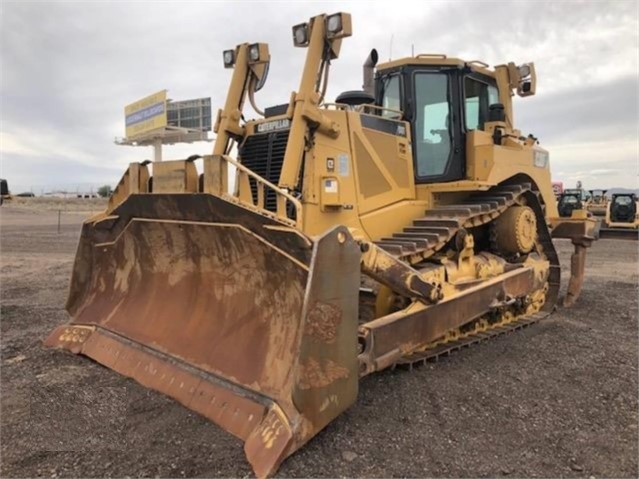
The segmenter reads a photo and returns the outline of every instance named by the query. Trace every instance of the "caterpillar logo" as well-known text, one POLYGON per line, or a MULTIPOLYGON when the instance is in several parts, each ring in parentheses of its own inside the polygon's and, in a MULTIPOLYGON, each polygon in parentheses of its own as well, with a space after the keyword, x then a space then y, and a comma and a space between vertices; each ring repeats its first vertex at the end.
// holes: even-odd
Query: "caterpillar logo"
POLYGON ((281 130, 290 128, 290 119, 280 119, 276 120, 258 124, 256 126, 256 133, 262 133, 281 130))

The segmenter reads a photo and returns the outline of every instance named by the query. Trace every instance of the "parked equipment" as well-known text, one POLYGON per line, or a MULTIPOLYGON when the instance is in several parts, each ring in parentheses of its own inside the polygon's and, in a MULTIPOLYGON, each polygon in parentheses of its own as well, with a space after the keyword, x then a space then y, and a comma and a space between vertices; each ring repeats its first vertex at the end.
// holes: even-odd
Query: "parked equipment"
POLYGON ((559 216, 563 218, 570 218, 575 210, 585 210, 584 203, 581 198, 581 195, 572 192, 568 192, 568 190, 559 196, 557 205, 559 216))
POLYGON ((613 194, 611 199, 607 207, 604 226, 601 230, 601 237, 605 238, 628 239, 639 240, 639 215, 638 200, 636 195, 632 193, 620 193, 618 194, 613 194))
POLYGON ((509 63, 491 68, 485 63, 429 54, 378 64, 375 49, 364 64, 364 90, 343 93, 334 104, 325 99, 329 67, 339 56, 342 40, 351 35, 351 16, 342 13, 317 16, 293 28, 294 45, 308 49, 299 88, 287 104, 266 108, 260 119, 244 121, 243 108, 246 98, 260 115, 254 94, 265 84, 270 57, 266 43, 242 44, 223 53, 224 65, 234 70, 225 105, 217 114, 214 155, 174 161, 131 163, 110 199, 106 211, 87 220, 82 229, 67 306, 72 321, 54 330, 45 343, 88 356, 150 388, 164 392, 244 440, 246 456, 259 477, 265 476, 356 401, 359 378, 399 364, 418 364, 469 344, 532 324, 552 312, 558 300, 561 270, 551 236, 571 239, 575 247, 565 305, 574 302, 582 285, 586 249, 597 236, 598 221, 585 217, 559 218, 551 183, 548 152, 539 146, 536 138, 515 129, 511 95, 526 97, 536 93, 535 65, 509 63), (238 159, 229 156, 234 144, 238 146, 238 159), (228 185, 229 172, 234 171, 235 185, 228 185))
POLYGON ((1 206, 4 202, 4 201, 12 199, 8 186, 8 183, 6 179, 0 179, 0 204, 1 206))
POLYGON ((608 206, 609 200, 606 194, 607 190, 589 190, 590 194, 585 204, 586 209, 591 213, 596 216, 600 216, 605 217, 608 206))
POLYGON ((570 194, 574 195, 578 197, 580 201, 585 202, 589 199, 589 196, 587 192, 582 188, 581 187, 579 182, 577 188, 570 188, 564 189, 563 193, 566 194, 570 194))

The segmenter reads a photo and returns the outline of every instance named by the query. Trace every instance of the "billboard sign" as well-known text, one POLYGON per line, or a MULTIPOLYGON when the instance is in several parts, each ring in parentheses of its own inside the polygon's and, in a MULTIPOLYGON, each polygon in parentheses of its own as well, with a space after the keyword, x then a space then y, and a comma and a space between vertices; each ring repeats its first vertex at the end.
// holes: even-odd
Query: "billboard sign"
POLYGON ((167 124, 167 102, 166 98, 167 94, 167 89, 161 91, 130 104, 125 107, 125 115, 126 137, 129 138, 135 137, 156 129, 165 127, 167 124))
POLYGON ((190 130, 211 131, 211 98, 201 98, 196 99, 182 101, 168 102, 167 107, 168 126, 190 129, 190 130))

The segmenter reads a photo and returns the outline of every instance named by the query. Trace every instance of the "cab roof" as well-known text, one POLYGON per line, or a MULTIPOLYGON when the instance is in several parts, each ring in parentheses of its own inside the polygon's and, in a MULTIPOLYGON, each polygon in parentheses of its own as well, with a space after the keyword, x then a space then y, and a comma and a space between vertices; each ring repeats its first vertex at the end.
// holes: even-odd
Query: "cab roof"
POLYGON ((378 64, 375 69, 382 71, 408 65, 415 66, 457 66, 462 67, 466 66, 471 68, 471 70, 488 76, 494 77, 495 73, 493 69, 490 69, 490 66, 484 62, 477 60, 468 61, 457 58, 452 58, 442 54, 420 54, 413 57, 406 57, 378 64))

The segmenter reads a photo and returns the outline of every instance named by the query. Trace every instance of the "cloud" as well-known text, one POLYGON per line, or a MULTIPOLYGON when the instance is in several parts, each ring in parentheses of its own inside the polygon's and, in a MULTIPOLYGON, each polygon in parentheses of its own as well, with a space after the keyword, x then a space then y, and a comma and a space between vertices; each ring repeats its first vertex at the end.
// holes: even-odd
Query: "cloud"
POLYGON ((578 87, 565 88, 548 94, 515 100, 515 118, 517 125, 526 131, 532 131, 543 141, 569 143, 581 142, 585 144, 597 140, 605 140, 611 144, 616 138, 636 139, 639 114, 639 84, 637 76, 624 75, 620 77, 610 79, 606 82, 584 83, 578 87))
POLYGON ((604 176, 615 175, 620 173, 620 171, 616 169, 594 169, 590 171, 591 174, 595 176, 604 176))
POLYGON ((581 181, 586 189, 613 187, 639 188, 639 147, 636 140, 630 139, 617 142, 612 149, 609 142, 605 140, 599 141, 583 142, 572 144, 555 144, 545 145, 550 151, 551 170, 555 181, 565 181, 569 186, 581 181))
MULTIPOLYGON (((0 19, 1 102, 0 149, 2 175, 17 182, 47 185, 62 175, 70 182, 81 179, 99 184, 113 178, 113 170, 122 172, 128 162, 150 157, 150 150, 114 146, 113 137, 124 135, 124 105, 166 87, 174 100, 211 96, 214 108, 223 104, 231 72, 222 68, 222 51, 242 42, 269 42, 272 59, 268 83, 256 96, 260 107, 286 102, 299 81, 306 50, 292 47, 290 27, 319 12, 341 10, 352 12, 354 36, 344 40, 339 59, 333 63, 327 98, 361 87, 361 64, 372 47, 378 48, 382 60, 423 52, 441 52, 467 59, 481 59, 492 64, 535 60, 538 76, 538 95, 516 101, 515 119, 519 129, 535 133, 550 151, 554 167, 567 174, 608 169, 615 163, 620 171, 634 171, 637 157, 639 24, 636 4, 632 2, 425 2, 404 2, 401 8, 389 8, 388 2, 315 3, 311 2, 4 2, 0 19), (66 168, 66 175, 50 174, 66 168)), ((166 147, 165 158, 210 152, 210 143, 166 147)), ((635 187, 636 175, 607 175, 621 186, 635 187)))

